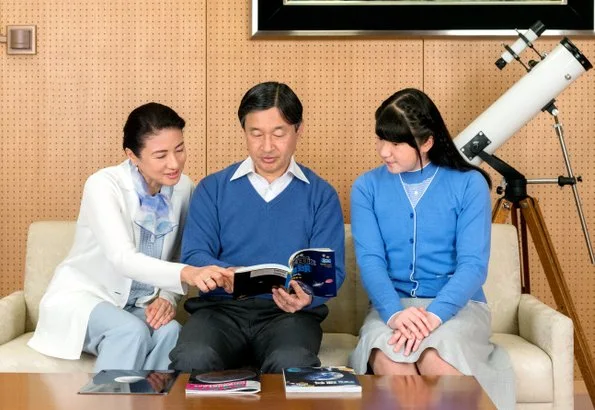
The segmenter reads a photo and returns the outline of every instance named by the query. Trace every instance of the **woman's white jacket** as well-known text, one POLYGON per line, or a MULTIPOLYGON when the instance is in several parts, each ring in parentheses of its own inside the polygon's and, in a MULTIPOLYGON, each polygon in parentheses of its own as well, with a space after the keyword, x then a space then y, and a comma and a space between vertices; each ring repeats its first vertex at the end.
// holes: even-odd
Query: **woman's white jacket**
POLYGON ((65 359, 80 359, 90 313, 98 303, 106 301, 123 308, 128 299, 133 279, 156 287, 153 295, 138 300, 137 306, 145 306, 157 296, 167 299, 175 306, 180 294, 186 293, 186 286, 181 283, 180 271, 186 265, 169 261, 177 258, 186 214, 193 188, 193 184, 189 177, 182 175, 179 183, 174 186, 171 201, 175 220, 179 220, 179 225, 164 238, 161 260, 147 256, 137 251, 140 229, 132 220, 139 206, 139 199, 133 187, 129 160, 117 166, 105 168, 90 176, 85 183, 73 246, 67 258, 58 266, 45 294, 40 302, 39 319, 34 335, 28 345, 43 354, 65 359))

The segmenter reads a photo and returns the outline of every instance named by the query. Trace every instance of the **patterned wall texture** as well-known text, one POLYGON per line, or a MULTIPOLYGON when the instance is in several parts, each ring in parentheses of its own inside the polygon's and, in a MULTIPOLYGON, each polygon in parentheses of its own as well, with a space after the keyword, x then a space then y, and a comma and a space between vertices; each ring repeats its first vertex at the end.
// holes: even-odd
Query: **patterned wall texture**
MULTIPOLYGON (((7 24, 36 24, 38 28, 38 55, 22 57, 8 56, 0 46, 0 142, 0 296, 21 288, 27 225, 38 219, 76 219, 84 179, 96 169, 122 161, 121 130, 129 110, 147 101, 158 101, 172 106, 187 120, 186 137, 190 154, 187 172, 194 180, 244 158, 246 153, 235 111, 244 92, 258 81, 276 80, 288 83, 304 101, 306 129, 296 157, 330 181, 338 190, 347 222, 349 218, 349 189, 357 175, 379 164, 374 149, 373 112, 380 102, 401 87, 422 87, 436 102, 455 136, 524 74, 519 65, 511 64, 502 73, 493 64, 502 51, 501 44, 511 39, 299 39, 251 40, 249 34, 250 9, 248 1, 224 0, 100 0, 96 1, 4 0, 0 4, 0 33, 7 24)), ((551 185, 531 185, 528 192, 539 200, 555 247, 593 351, 595 346, 595 268, 590 264, 570 188, 551 185)), ((575 172, 585 180, 580 187, 588 225, 595 230, 595 169, 593 165, 595 117, 595 73, 588 72, 560 96, 558 103, 575 172)), ((556 177, 565 172, 560 147, 549 116, 541 113, 498 151, 498 155, 531 178, 556 177)), ((533 293, 553 306, 552 296, 531 243, 530 256, 533 293)), ((575 43, 591 61, 595 61, 595 39, 575 39, 575 43)), ((551 51, 558 39, 542 39, 535 44, 543 51, 551 51)), ((491 171, 496 186, 501 178, 491 171)))

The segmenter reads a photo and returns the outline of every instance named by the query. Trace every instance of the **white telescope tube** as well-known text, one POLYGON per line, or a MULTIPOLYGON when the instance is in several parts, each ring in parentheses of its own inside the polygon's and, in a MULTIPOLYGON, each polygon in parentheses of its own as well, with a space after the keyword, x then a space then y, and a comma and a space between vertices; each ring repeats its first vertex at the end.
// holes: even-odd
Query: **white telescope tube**
POLYGON ((491 155, 503 144, 535 116, 583 73, 593 66, 570 41, 565 37, 555 49, 543 60, 535 66, 468 126, 454 139, 454 143, 467 161, 478 166, 482 161, 477 155, 481 150, 491 155), (483 134, 485 138, 475 138, 479 135, 483 134), (476 142, 486 139, 486 142, 476 142))

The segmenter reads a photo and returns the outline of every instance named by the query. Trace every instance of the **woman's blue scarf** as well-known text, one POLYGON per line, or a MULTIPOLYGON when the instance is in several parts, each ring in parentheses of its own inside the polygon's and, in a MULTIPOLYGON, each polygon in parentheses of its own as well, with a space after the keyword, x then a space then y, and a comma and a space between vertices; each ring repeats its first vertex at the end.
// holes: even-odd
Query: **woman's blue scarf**
POLYGON ((173 186, 162 186, 160 192, 154 195, 150 194, 147 183, 144 178, 140 173, 137 167, 130 162, 131 173, 134 188, 139 198, 140 204, 139 208, 134 217, 134 222, 157 237, 162 236, 172 231, 178 224, 174 219, 173 212, 170 200, 173 192, 173 186))

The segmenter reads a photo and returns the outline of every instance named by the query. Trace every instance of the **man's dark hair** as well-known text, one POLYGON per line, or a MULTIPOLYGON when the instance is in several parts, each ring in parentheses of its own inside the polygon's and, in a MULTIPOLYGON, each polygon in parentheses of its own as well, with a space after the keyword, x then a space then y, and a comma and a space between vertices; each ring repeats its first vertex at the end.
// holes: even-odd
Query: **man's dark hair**
POLYGON ((238 117, 242 127, 244 129, 246 116, 251 113, 257 111, 263 111, 275 107, 280 111, 281 115, 286 122, 298 128, 302 122, 303 107, 299 99, 290 87, 285 84, 277 82, 265 82, 256 85, 246 92, 241 101, 238 111, 238 117))

